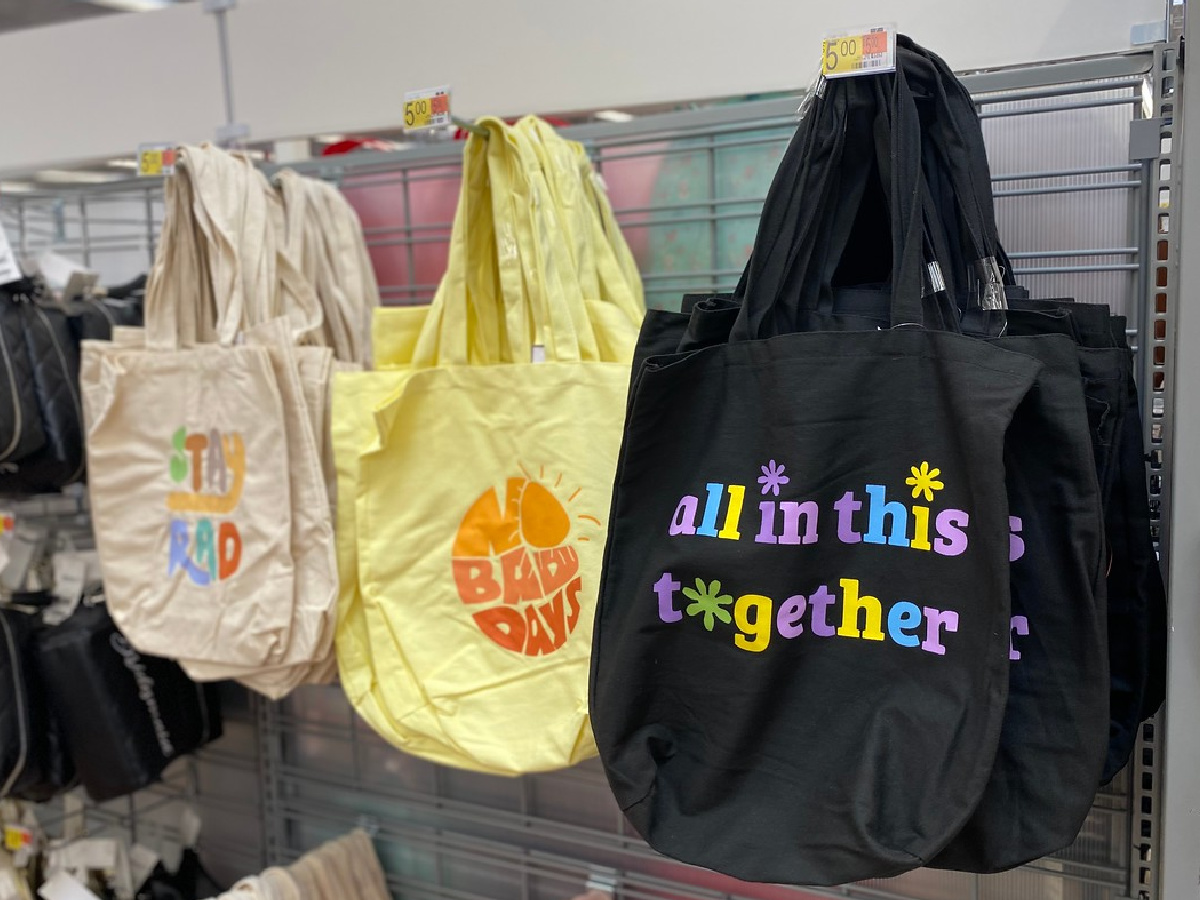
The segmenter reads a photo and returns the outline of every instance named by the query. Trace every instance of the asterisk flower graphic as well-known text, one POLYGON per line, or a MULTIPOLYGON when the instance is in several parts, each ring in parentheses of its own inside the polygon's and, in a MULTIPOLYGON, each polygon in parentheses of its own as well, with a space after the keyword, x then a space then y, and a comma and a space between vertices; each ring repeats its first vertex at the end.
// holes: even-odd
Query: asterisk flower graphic
POLYGON ((732 602, 733 598, 729 595, 720 593, 722 583, 716 579, 706 586, 702 579, 696 578, 696 589, 683 588, 684 595, 693 601, 686 609, 688 616, 704 615, 704 627, 711 633, 717 618, 725 624, 730 624, 732 619, 730 612, 722 607, 732 602))
POLYGON ((763 474, 756 480, 763 486, 760 493, 765 494, 772 492, 778 497, 780 493, 780 488, 791 480, 784 474, 786 467, 771 459, 767 465, 759 467, 763 474))
POLYGON ((912 498, 917 499, 923 494, 926 502, 932 502, 934 492, 944 488, 943 482, 936 480, 940 473, 940 468, 930 468, 928 461, 923 461, 919 468, 915 466, 909 467, 912 475, 906 479, 906 484, 912 487, 912 498))

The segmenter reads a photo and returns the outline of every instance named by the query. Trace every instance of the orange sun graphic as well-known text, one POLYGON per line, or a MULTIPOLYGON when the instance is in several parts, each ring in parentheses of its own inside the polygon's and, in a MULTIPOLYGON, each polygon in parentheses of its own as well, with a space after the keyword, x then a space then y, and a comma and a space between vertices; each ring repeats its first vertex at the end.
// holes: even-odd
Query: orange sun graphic
POLYGON ((489 487, 471 505, 461 521, 452 546, 452 568, 459 597, 466 604, 476 625, 493 641, 504 648, 530 656, 543 656, 563 647, 579 623, 581 609, 579 596, 583 586, 575 544, 592 540, 580 532, 602 524, 591 514, 576 514, 574 525, 569 509, 582 499, 583 489, 578 487, 563 500, 562 473, 549 481, 543 466, 535 478, 525 466, 518 466, 522 474, 506 479, 502 500, 498 486, 489 487))

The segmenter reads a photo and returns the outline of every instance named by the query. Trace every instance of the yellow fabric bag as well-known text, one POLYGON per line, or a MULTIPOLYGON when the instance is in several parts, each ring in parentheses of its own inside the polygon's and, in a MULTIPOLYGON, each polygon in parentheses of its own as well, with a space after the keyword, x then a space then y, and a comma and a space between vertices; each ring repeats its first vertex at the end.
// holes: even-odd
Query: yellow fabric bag
MULTIPOLYGON (((545 171, 568 154, 537 154, 527 137, 495 120, 483 120, 489 139, 472 136, 464 153, 464 186, 454 224, 449 268, 419 335, 410 370, 335 377, 333 438, 339 474, 339 563, 343 564, 337 640, 343 687, 362 716, 395 745, 439 762, 504 775, 563 767, 595 754, 587 713, 587 683, 592 623, 611 487, 621 429, 637 317, 593 316, 593 303, 614 303, 585 297, 568 243, 582 239, 570 223, 581 217, 557 205, 545 171), (353 527, 357 552, 351 561, 341 539, 353 527), (356 491, 353 513, 348 510, 350 487, 356 491)), ((384 318, 378 315, 375 333, 377 358, 384 361, 384 318)))
POLYGON ((371 337, 374 353, 374 364, 376 369, 409 368, 415 347, 429 310, 427 306, 379 307, 372 312, 371 337))

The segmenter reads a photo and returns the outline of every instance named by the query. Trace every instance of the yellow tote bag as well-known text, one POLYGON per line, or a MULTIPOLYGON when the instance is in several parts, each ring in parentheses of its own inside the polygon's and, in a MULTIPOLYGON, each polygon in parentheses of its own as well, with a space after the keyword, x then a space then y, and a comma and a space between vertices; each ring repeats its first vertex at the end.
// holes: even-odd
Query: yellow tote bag
MULTIPOLYGON (((412 370, 363 376, 338 376, 335 381, 334 440, 339 472, 339 546, 348 526, 355 530, 358 551, 352 562, 344 552, 337 641, 344 688, 354 705, 376 729, 398 746, 437 761, 503 775, 570 765, 595 753, 585 706, 591 630, 608 507, 628 380, 626 363, 601 360, 583 293, 561 288, 578 280, 563 240, 552 235, 561 212, 523 143, 499 122, 485 120, 490 140, 470 139, 465 155, 464 190, 454 228, 450 266, 418 341, 412 370), (483 207, 491 221, 495 238, 476 251, 483 207), (357 497, 351 518, 345 489, 353 483, 357 497), (366 443, 359 425, 370 412, 366 443)), ((632 325, 620 355, 628 357, 636 331, 632 325)))

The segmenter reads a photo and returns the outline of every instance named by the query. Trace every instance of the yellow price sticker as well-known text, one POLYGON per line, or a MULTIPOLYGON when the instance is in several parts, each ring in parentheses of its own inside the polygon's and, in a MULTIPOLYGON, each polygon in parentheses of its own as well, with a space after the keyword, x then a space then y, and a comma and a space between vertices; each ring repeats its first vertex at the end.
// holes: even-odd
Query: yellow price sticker
POLYGON ((857 30, 852 33, 825 38, 822 47, 822 74, 827 78, 831 78, 883 73, 895 70, 895 29, 888 26, 857 30))
POLYGON ((405 93, 403 110, 405 130, 417 130, 451 125, 450 102, 450 91, 448 86, 434 89, 405 93))
POLYGON ((138 148, 138 176, 143 177, 150 177, 168 175, 174 172, 176 152, 173 145, 144 145, 138 148))
POLYGON ((4 849, 10 852, 14 852, 19 850, 32 842, 32 833, 28 828, 13 826, 4 826, 4 849))

